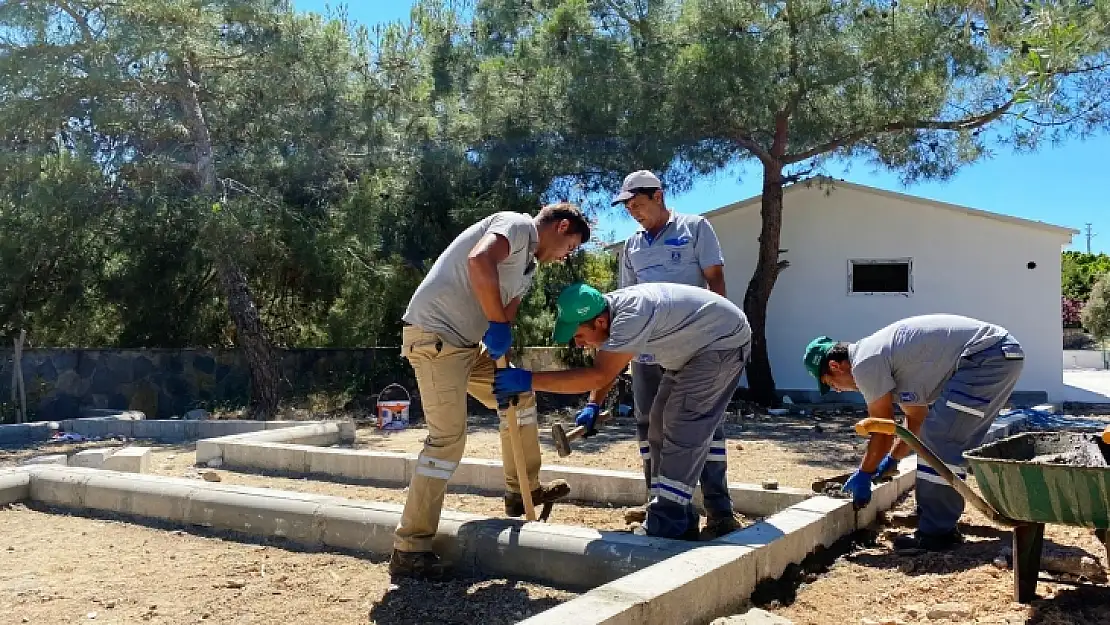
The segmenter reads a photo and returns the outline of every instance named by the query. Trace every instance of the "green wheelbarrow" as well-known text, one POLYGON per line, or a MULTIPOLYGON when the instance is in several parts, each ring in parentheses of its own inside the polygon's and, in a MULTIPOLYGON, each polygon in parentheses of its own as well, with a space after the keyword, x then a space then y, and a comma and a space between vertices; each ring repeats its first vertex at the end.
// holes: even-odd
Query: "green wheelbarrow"
POLYGON ((896 435, 956 490, 965 500, 995 523, 1011 529, 1013 537, 1014 598, 1019 603, 1030 603, 1035 599, 1045 523, 1091 528, 1110 554, 1108 531, 1110 527, 1110 425, 1100 434, 1061 432, 1027 432, 989 443, 963 453, 982 492, 982 498, 963 480, 958 477, 916 436, 902 425, 885 419, 867 418, 855 424, 856 433, 865 437, 873 434, 896 435))

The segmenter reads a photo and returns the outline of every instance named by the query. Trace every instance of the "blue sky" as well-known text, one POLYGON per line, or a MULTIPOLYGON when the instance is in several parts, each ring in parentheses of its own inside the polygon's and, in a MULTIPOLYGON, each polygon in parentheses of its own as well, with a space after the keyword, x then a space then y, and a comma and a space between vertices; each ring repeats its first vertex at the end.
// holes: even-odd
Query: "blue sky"
MULTIPOLYGON (((1091 250, 1097 252, 1110 251, 1110 219, 1100 193, 1103 189, 1098 181, 1108 179, 1105 171, 1110 150, 1110 136, 1100 136, 1086 141, 1073 140, 1056 147, 1046 147, 1034 153, 1017 155, 1002 150, 990 158, 962 169, 958 175, 946 182, 928 182, 904 187, 896 174, 878 170, 865 163, 828 167, 827 174, 857 183, 1028 219, 1047 222, 1083 231, 1087 222, 1092 224, 1091 250)), ((759 194, 761 186, 758 167, 749 166, 743 170, 700 181, 689 193, 668 197, 668 205, 681 212, 700 213, 759 194)), ((411 3, 407 0, 371 0, 347 4, 347 13, 354 20, 369 26, 382 22, 408 19, 411 3)), ((617 214, 602 217, 601 232, 614 232, 619 239, 632 233, 638 226, 628 218, 617 214)), ((293 0, 297 10, 324 12, 326 5, 335 8, 337 4, 314 0, 293 0)), ((1086 237, 1081 234, 1074 237, 1072 249, 1086 250, 1086 237)))

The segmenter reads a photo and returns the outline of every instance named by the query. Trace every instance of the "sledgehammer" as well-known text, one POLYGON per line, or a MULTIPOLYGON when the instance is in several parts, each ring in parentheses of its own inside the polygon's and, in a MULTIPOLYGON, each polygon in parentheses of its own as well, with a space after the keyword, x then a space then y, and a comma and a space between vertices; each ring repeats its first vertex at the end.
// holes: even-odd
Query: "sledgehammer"
MULTIPOLYGON (((583 437, 587 432, 586 426, 576 426, 569 431, 565 431, 561 424, 554 424, 551 428, 551 435, 555 446, 560 457, 566 457, 570 455, 572 451, 570 446, 570 442, 583 437)), ((610 410, 606 410, 599 413, 595 425, 608 421, 611 415, 610 410)))

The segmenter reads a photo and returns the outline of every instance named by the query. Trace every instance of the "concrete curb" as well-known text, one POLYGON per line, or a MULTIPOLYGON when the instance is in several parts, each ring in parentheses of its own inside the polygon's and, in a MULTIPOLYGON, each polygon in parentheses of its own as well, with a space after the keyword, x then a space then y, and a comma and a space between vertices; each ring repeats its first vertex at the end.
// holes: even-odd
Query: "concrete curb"
POLYGON ((162 443, 177 443, 194 440, 264 432, 268 430, 297 427, 307 425, 329 423, 322 421, 307 422, 303 421, 271 421, 207 420, 152 420, 129 418, 125 415, 103 417, 94 417, 61 421, 61 430, 91 437, 125 436, 129 438, 151 440, 162 443))
POLYGON ((0 471, 0 505, 6 505, 30 498, 30 475, 27 470, 19 469, 9 469, 0 471))
MULTIPOLYGON (((250 423, 263 426, 246 432, 237 432, 212 438, 203 438, 196 443, 196 464, 204 464, 216 459, 226 463, 225 450, 229 446, 241 449, 246 444, 274 443, 297 444, 313 446, 332 445, 343 443, 352 443, 355 439, 355 425, 353 421, 303 422, 291 421, 287 422, 224 422, 228 423, 250 423)), ((191 423, 207 423, 201 421, 191 423)))
MULTIPOLYGON (((22 477, 3 476, 12 482, 12 497, 20 496, 61 508, 86 509, 234 531, 257 536, 280 537, 305 547, 330 547, 382 554, 390 554, 402 506, 260 488, 212 484, 185 479, 69 467, 38 466, 26 468, 22 477)), ((465 570, 542 581, 566 588, 586 590, 665 560, 689 549, 691 543, 553 524, 529 523, 444 511, 436 539, 437 552, 465 570)), ((6 492, 5 481, 0 480, 0 495, 6 492)))
MULTIPOLYGON (((225 468, 283 472, 333 480, 397 487, 407 487, 414 472, 417 455, 363 450, 318 448, 311 445, 277 442, 279 437, 251 435, 202 441, 197 446, 197 462, 202 463, 219 456, 225 468)), ((647 500, 642 473, 557 465, 541 467, 540 480, 565 479, 571 487, 573 500, 624 506, 642 505, 647 500)), ((730 489, 735 509, 742 514, 755 517, 767 516, 814 496, 812 492, 797 488, 783 487, 769 491, 756 484, 732 483, 730 489)), ((450 487, 497 494, 504 493, 505 478, 502 461, 463 457, 449 482, 450 487)), ((701 487, 696 490, 695 503, 701 504, 701 487)))
POLYGON ((800 562, 808 555, 873 522, 880 511, 890 508, 896 500, 913 486, 915 478, 915 462, 905 458, 899 465, 899 472, 895 479, 874 489, 871 504, 857 513, 849 500, 818 496, 796 504, 749 527, 596 588, 577 598, 522 621, 520 625, 560 625, 566 623, 581 625, 640 625, 644 623, 705 623, 719 616, 735 613, 748 599, 760 580, 779 578, 789 564, 800 562))

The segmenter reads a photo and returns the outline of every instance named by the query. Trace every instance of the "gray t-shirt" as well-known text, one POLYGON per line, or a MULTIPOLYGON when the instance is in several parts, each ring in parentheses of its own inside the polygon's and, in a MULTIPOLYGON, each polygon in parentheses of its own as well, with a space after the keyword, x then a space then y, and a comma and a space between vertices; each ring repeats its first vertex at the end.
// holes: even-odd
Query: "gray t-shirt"
POLYGON ((944 383, 954 372, 961 358, 977 353, 994 345, 1008 335, 1007 329, 997 325, 962 316, 946 314, 932 314, 907 318, 891 324, 849 346, 849 357, 855 382, 868 404, 890 391, 894 402, 910 405, 929 405, 939 397, 944 383))
POLYGON ((661 231, 653 238, 646 231, 640 230, 627 239, 623 250, 620 274, 620 286, 624 287, 639 283, 668 282, 705 287, 706 283, 702 271, 706 268, 725 264, 718 238, 709 221, 702 216, 682 214, 672 211, 670 219, 661 231))
POLYGON ((637 354, 640 362, 660 364, 665 369, 678 370, 695 355, 704 350, 723 350, 747 346, 751 337, 751 330, 744 312, 729 300, 701 287, 668 283, 650 283, 636 285, 616 290, 605 295, 610 310, 610 336, 600 349, 607 351, 637 354))
POLYGON ((468 254, 487 232, 503 235, 510 244, 510 255, 498 265, 498 271, 502 304, 506 305, 515 298, 524 295, 531 286, 534 276, 535 263, 534 254, 540 238, 531 215, 511 212, 498 212, 464 230, 438 258, 427 275, 415 291, 403 316, 404 321, 440 335, 445 341, 457 347, 473 346, 481 342, 489 323, 479 304, 468 274, 468 254))

